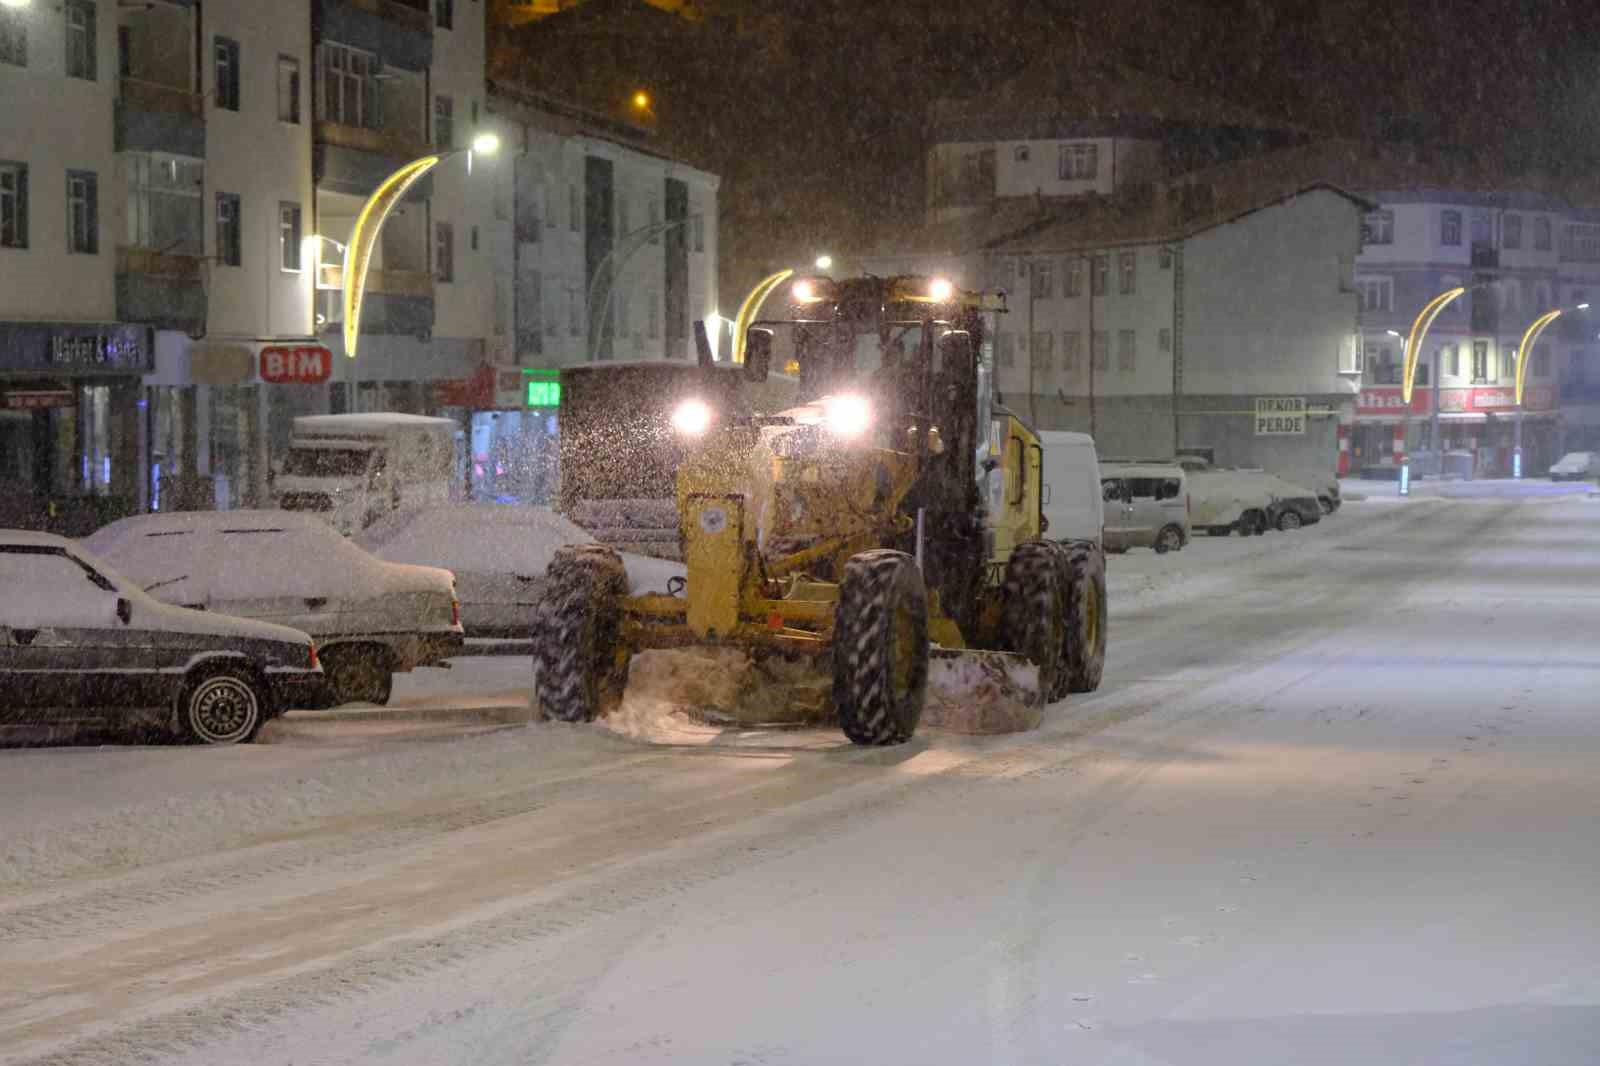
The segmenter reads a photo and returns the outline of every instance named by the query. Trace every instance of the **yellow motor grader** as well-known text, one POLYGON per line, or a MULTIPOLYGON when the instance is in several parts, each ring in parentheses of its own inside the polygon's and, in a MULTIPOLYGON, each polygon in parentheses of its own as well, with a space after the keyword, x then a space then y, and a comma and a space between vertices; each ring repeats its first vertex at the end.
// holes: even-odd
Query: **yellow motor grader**
MULTIPOLYGON (((922 715, 932 673, 958 691, 1005 690, 1036 706, 1100 684, 1106 636, 1104 562, 1097 544, 1044 540, 1042 456, 1038 434, 993 398, 981 353, 987 323, 1004 309, 1004 295, 959 291, 942 278, 797 278, 787 286, 787 315, 750 324, 742 367, 716 366, 702 342, 701 363, 708 385, 703 396, 683 397, 670 419, 677 432, 695 442, 676 471, 676 490, 686 578, 663 593, 631 595, 621 557, 602 544, 559 548, 550 565, 533 635, 539 707, 547 717, 578 722, 604 713, 623 695, 631 657, 640 650, 712 645, 811 662, 831 675, 833 703, 843 732, 856 744, 888 745, 910 739, 922 715), (764 382, 775 359, 798 380, 798 405, 775 415, 730 413, 713 398, 727 395, 723 374, 764 382)), ((628 463, 629 441, 613 441, 617 462, 628 463)))

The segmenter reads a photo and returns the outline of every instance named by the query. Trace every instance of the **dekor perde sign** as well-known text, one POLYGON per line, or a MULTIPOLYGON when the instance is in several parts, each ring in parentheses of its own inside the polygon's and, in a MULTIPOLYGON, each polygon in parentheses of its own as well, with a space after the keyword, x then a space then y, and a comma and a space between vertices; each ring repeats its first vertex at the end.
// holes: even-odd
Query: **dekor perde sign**
POLYGON ((1255 435, 1303 435, 1306 431, 1307 407, 1305 397, 1263 397, 1255 400, 1255 435))

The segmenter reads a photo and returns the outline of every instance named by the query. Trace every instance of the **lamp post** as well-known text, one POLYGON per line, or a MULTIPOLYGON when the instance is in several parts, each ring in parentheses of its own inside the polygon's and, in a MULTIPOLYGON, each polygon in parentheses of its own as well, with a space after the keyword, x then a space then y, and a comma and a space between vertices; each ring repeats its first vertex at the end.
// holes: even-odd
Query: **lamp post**
POLYGON ((603 258, 595 270, 587 293, 586 306, 589 312, 588 361, 595 362, 599 360, 598 340, 601 329, 610 319, 610 314, 617 286, 612 277, 611 266, 616 259, 616 273, 620 274, 632 257, 659 236, 690 224, 702 216, 688 215, 681 219, 665 221, 641 227, 623 235, 616 246, 603 258), (596 308, 596 294, 603 279, 606 283, 605 298, 601 307, 596 308))
MULTIPOLYGON (((1404 357, 1402 383, 1402 447, 1407 449, 1402 455, 1399 489, 1401 495, 1409 495, 1409 446, 1405 443, 1409 433, 1410 410, 1417 357, 1428 330, 1439 313, 1448 305, 1467 291, 1466 287, 1455 287, 1439 294, 1428 301, 1415 318, 1403 348, 1404 357)), ((1437 392, 1436 394, 1434 431, 1437 432, 1437 392)))
MULTIPOLYGON (((1514 395, 1516 409, 1513 427, 1513 477, 1520 480, 1522 476, 1522 450, 1525 378, 1534 348, 1545 329, 1564 313, 1566 309, 1554 309, 1539 316, 1527 328, 1515 356, 1516 360, 1515 386, 1514 395)), ((1573 310, 1588 311, 1589 303, 1579 303, 1573 310)))
POLYGON ((361 309, 372 252, 386 220, 394 207, 417 181, 446 160, 465 155, 470 175, 474 154, 491 155, 499 149, 499 139, 494 133, 477 134, 469 147, 424 156, 402 165, 380 183, 358 212, 345 252, 342 285, 344 355, 353 360, 357 350, 361 309))

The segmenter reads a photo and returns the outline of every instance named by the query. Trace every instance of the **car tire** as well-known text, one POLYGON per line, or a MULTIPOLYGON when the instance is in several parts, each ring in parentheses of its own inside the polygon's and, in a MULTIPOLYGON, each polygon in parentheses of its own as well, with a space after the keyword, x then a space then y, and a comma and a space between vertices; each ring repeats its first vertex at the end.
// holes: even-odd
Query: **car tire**
POLYGON ((1182 530, 1174 525, 1169 525, 1162 528, 1158 533, 1152 547, 1157 554, 1165 554, 1171 551, 1180 550, 1183 546, 1183 537, 1182 530))
POLYGON ((833 638, 833 699, 842 731, 856 745, 879 746, 903 743, 913 737, 926 701, 930 653, 927 593, 913 557, 901 552, 881 549, 860 553, 847 560, 838 593, 833 638))
POLYGON ((200 669, 186 682, 178 703, 178 724, 183 736, 191 742, 217 746, 247 743, 254 739, 261 726, 270 715, 271 705, 266 689, 254 673, 239 665, 224 665, 200 669))
POLYGON ((1327 496, 1318 496, 1318 502, 1322 515, 1327 516, 1331 515, 1335 511, 1335 506, 1331 498, 1327 496))
POLYGON ((1301 529, 1303 521, 1299 513, 1291 509, 1286 509, 1279 517, 1277 527, 1279 531, 1287 532, 1301 529))
POLYGON ((335 705, 362 702, 385 707, 392 694, 393 672, 388 651, 380 647, 363 645, 340 645, 324 651, 321 656, 335 705))

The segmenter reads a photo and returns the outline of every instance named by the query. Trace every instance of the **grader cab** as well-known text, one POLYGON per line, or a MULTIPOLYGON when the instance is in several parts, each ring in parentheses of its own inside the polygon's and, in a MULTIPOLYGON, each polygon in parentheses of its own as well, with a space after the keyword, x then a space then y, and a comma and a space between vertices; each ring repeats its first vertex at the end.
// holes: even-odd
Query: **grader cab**
POLYGON ((981 354, 988 320, 1004 310, 1003 295, 962 292, 940 278, 798 278, 787 289, 787 315, 752 323, 745 341, 745 377, 762 379, 773 364, 799 379, 799 404, 776 415, 740 415, 706 395, 683 398, 671 422, 692 445, 676 473, 676 492, 686 580, 667 592, 633 596, 617 553, 599 544, 562 548, 552 561, 534 635, 539 705, 548 717, 576 722, 604 713, 622 695, 631 658, 639 650, 713 645, 811 663, 831 676, 833 705, 844 733, 857 744, 896 744, 913 736, 927 701, 930 677, 970 694, 1003 691, 1034 705, 1098 686, 1105 648, 1105 574, 1098 545, 1043 540, 1042 452, 1036 432, 993 400, 981 354))

